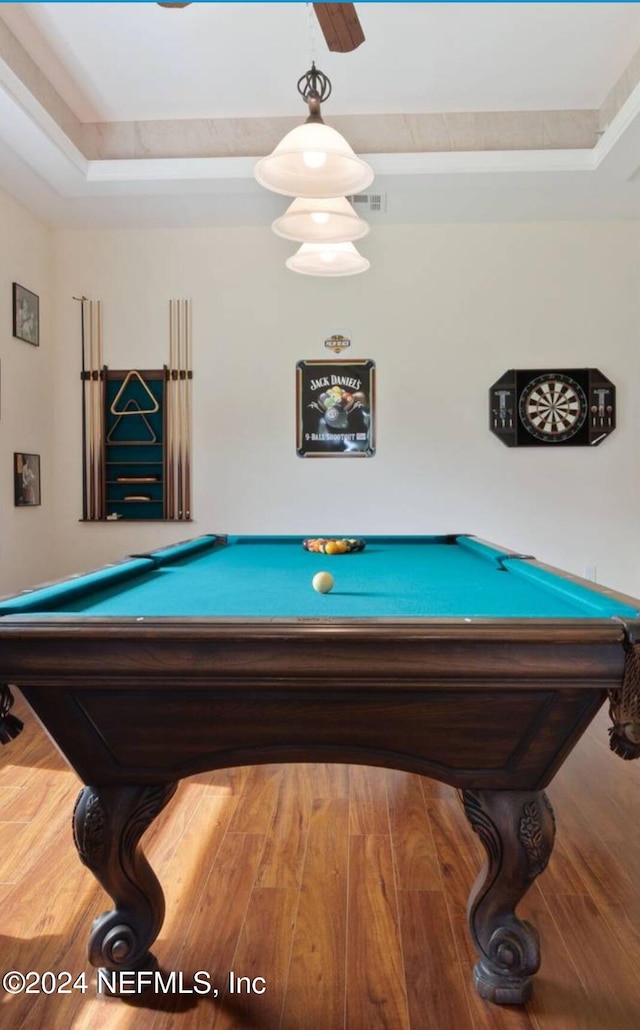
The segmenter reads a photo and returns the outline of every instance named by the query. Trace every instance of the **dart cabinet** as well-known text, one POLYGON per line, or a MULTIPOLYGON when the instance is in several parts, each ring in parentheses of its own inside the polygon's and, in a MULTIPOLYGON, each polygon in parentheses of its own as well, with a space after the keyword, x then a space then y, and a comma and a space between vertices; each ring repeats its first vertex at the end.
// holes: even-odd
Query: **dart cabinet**
POLYGON ((532 370, 509 369, 489 390, 490 430, 508 446, 592 446, 600 444, 615 428, 616 420, 615 385, 597 369, 584 368, 580 369, 532 370))
POLYGON ((127 520, 146 519, 163 519, 165 515, 165 439, 165 370, 121 371, 105 369, 104 490, 105 516, 127 520))

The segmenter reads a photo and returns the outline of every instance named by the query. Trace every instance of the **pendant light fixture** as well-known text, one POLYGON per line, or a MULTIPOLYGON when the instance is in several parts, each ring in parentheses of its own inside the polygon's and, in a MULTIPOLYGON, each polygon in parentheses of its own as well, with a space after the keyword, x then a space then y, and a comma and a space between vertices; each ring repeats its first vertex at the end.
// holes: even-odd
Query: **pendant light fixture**
POLYGON ((311 69, 298 80, 297 89, 309 107, 309 115, 305 123, 289 132, 269 155, 256 164, 254 175, 259 184, 276 193, 299 198, 335 198, 357 193, 367 188, 373 180, 374 174, 370 166, 358 157, 341 134, 324 123, 319 107, 331 94, 331 81, 312 63, 311 69))
POLYGON ((304 243, 294 255, 286 261, 286 267, 292 271, 313 276, 334 277, 358 274, 367 271, 370 266, 370 262, 362 256, 351 242, 329 244, 319 243, 304 243))
POLYGON ((278 236, 299 242, 336 243, 351 241, 363 238, 369 231, 369 224, 358 215, 353 207, 345 197, 333 198, 298 198, 293 201, 285 213, 273 222, 271 228, 278 236))

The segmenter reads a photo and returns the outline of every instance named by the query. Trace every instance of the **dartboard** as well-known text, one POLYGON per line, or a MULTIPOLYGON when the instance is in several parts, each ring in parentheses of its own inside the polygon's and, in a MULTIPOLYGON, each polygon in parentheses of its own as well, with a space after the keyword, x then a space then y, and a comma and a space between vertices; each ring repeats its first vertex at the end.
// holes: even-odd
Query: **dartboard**
POLYGON ((523 424, 529 433, 536 438, 548 442, 560 442, 568 440, 578 432, 584 423, 587 415, 587 402, 585 394, 580 384, 570 377, 561 373, 540 375, 531 380, 522 392, 519 403, 519 413, 523 424))

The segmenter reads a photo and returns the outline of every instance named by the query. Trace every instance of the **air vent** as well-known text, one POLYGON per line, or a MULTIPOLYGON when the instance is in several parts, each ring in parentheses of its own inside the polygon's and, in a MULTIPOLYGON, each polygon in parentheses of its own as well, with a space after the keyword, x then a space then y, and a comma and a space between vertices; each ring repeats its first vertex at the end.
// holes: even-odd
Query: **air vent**
POLYGON ((387 197, 386 193, 372 193, 364 194, 351 195, 347 198, 360 214, 369 213, 385 213, 387 208, 387 197))

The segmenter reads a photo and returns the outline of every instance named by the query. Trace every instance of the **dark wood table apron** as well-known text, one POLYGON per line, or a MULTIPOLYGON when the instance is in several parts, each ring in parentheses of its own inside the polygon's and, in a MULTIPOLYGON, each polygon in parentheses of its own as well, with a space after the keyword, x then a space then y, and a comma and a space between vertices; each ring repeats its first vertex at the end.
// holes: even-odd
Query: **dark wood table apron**
POLYGON ((85 785, 75 807, 74 832, 79 855, 114 901, 114 909, 97 918, 90 933, 89 958, 94 965, 112 970, 153 969, 152 945, 165 917, 162 888, 138 845, 141 836, 172 796, 180 779, 205 770, 270 762, 313 762, 356 763, 400 769, 434 778, 458 788, 468 820, 484 846, 487 859, 469 898, 468 921, 479 956, 473 975, 481 997, 504 1004, 525 1003, 541 958, 537 930, 516 916, 516 906, 550 859, 554 838, 554 815, 544 790, 605 700, 623 682, 625 627, 617 620, 335 620, 280 620, 51 618, 31 619, 6 617, 0 627, 1 680, 16 684, 85 785))

